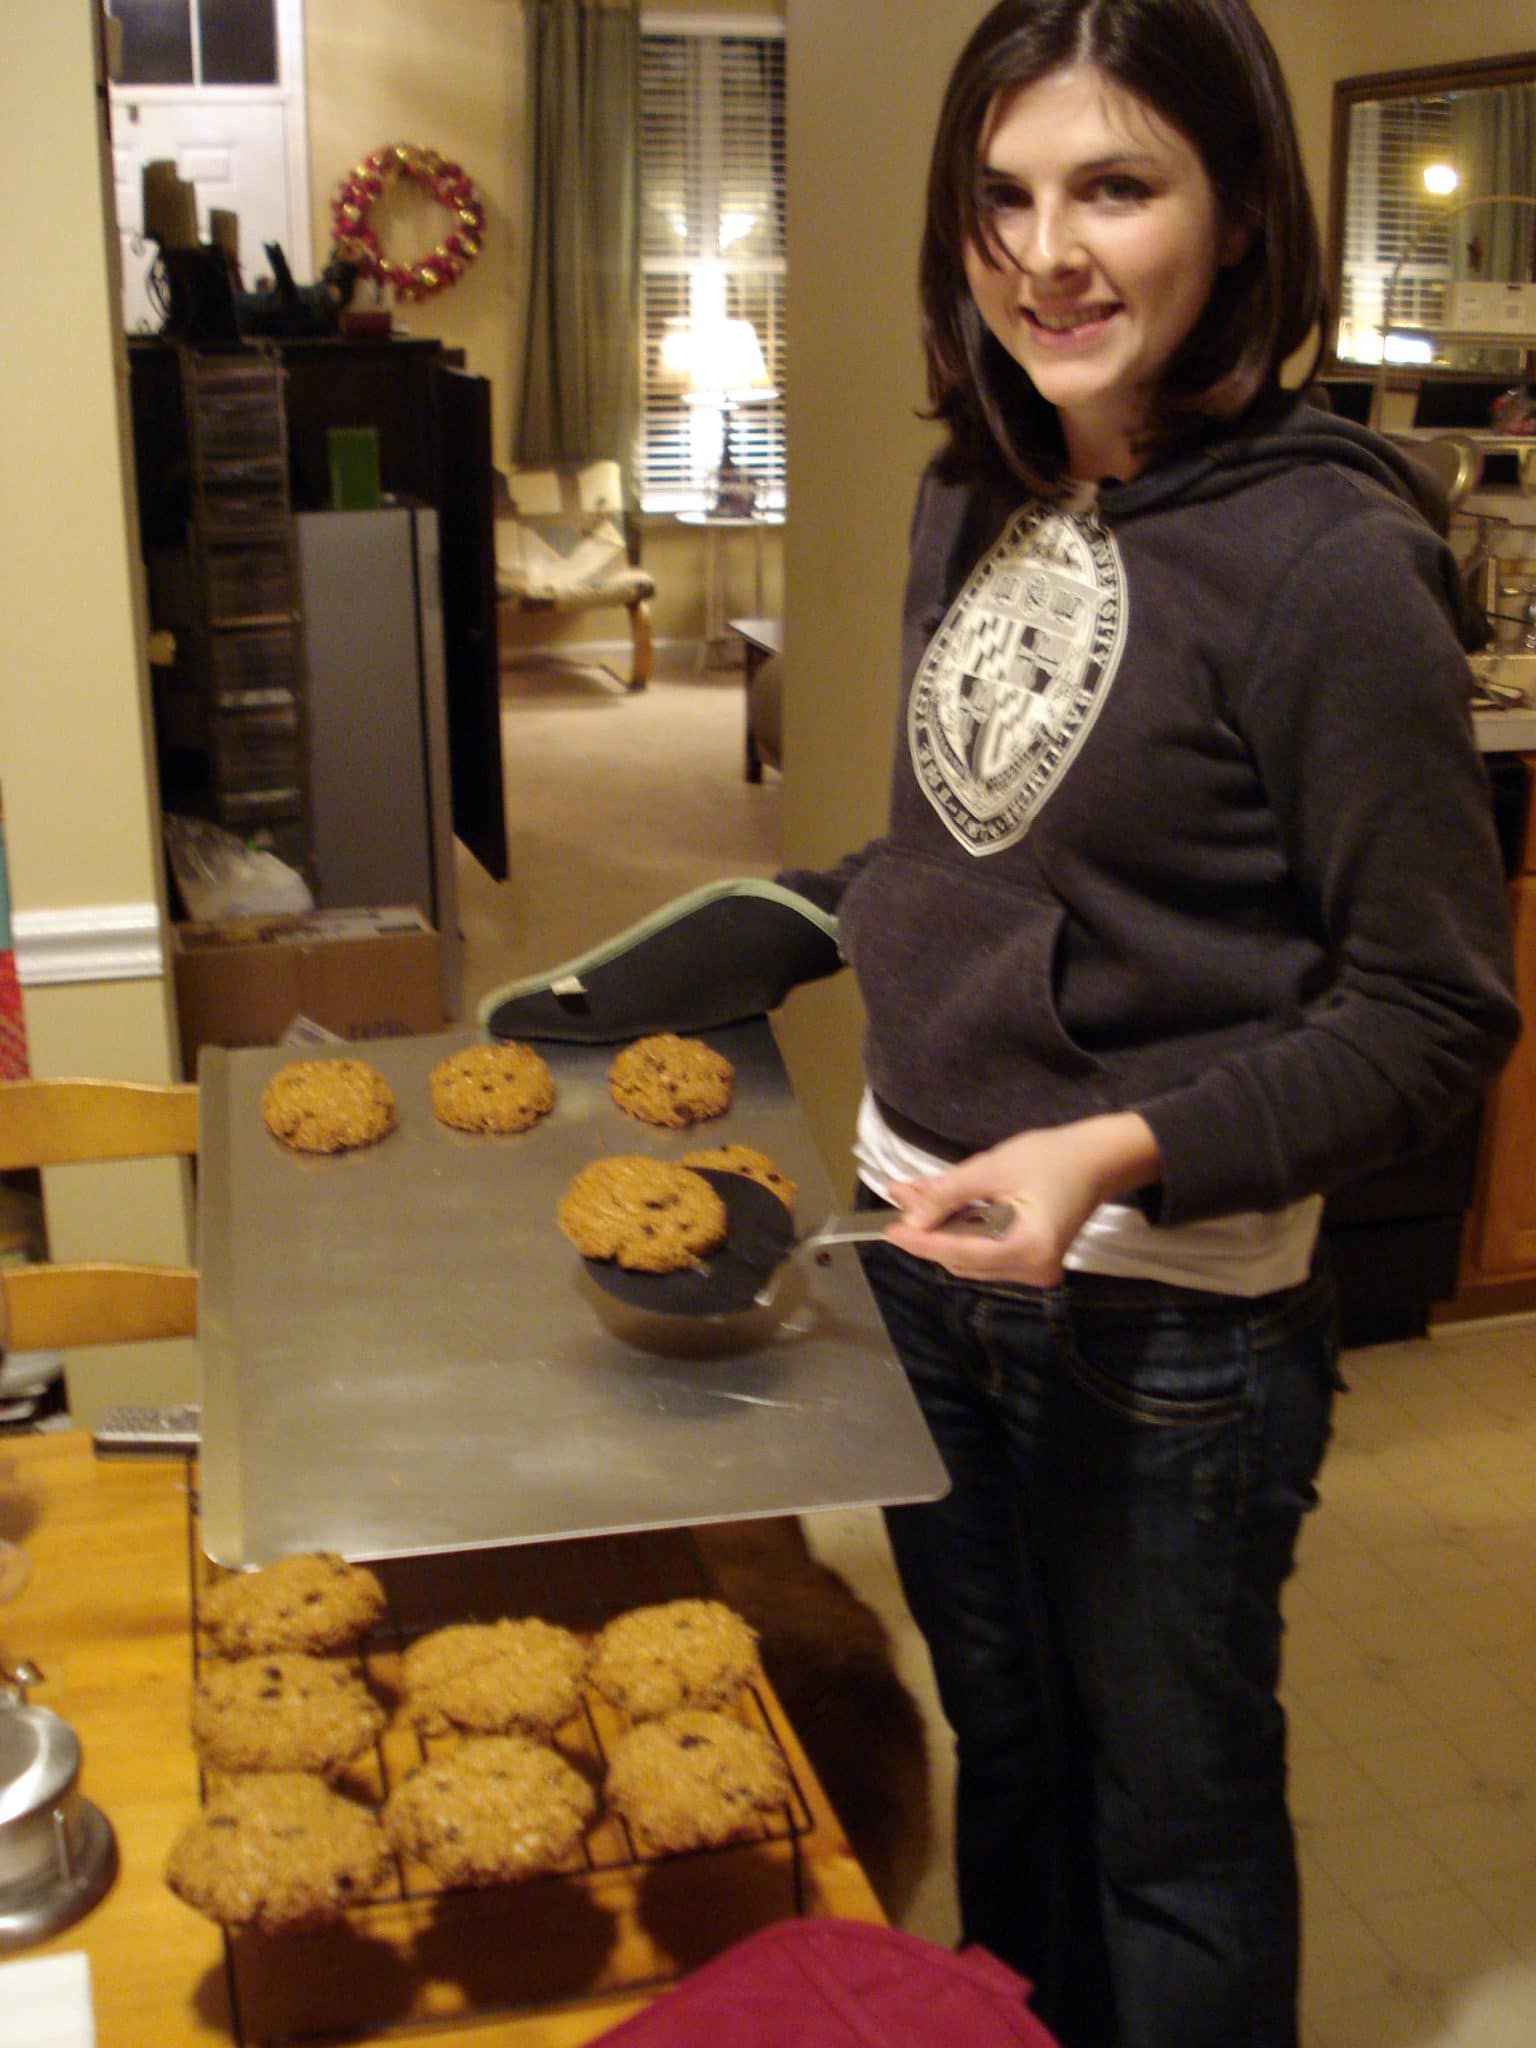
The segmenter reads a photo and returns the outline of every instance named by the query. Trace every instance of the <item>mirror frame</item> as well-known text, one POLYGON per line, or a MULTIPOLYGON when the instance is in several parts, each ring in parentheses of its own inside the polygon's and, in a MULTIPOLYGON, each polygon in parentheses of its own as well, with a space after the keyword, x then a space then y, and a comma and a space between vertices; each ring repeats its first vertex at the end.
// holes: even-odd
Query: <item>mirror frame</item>
MULTIPOLYGON (((1536 50, 1436 66, 1364 75, 1337 80, 1333 89, 1327 221, 1324 251, 1326 288, 1328 295, 1328 333, 1320 371, 1324 374, 1356 374, 1370 366, 1339 360, 1335 349, 1342 280, 1342 254, 1350 116, 1356 103, 1384 99, 1420 97, 1442 92, 1536 82, 1536 50)), ((1425 369, 1421 375, 1455 375, 1455 371, 1425 369)))

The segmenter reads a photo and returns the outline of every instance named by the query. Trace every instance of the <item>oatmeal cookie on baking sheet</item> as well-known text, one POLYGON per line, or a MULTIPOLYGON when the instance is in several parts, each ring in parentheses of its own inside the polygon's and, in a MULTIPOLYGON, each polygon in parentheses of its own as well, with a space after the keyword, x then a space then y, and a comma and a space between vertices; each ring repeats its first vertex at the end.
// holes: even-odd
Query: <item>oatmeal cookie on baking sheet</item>
POLYGON ((720 1601, 686 1598, 630 1610, 607 1623, 593 1643, 589 1671, 591 1683, 602 1696, 634 1719, 651 1719, 681 1708, 723 1706, 736 1698, 761 1672, 756 1633, 740 1615, 720 1601))
POLYGON ((198 1619, 219 1655, 237 1657, 281 1651, 321 1652, 351 1647, 380 1622, 385 1610, 385 1597, 377 1576, 365 1566, 353 1564, 331 1552, 294 1553, 260 1569, 225 1576, 199 1594, 198 1619))
POLYGON ((771 1191, 792 1210, 797 1185, 781 1171, 769 1155, 756 1148, 734 1141, 716 1146, 697 1149, 684 1154, 681 1163, 692 1168, 734 1172, 753 1180, 771 1191))
POLYGON ((563 1627, 531 1617, 449 1625, 415 1640, 403 1654, 401 1673, 407 1711, 417 1726, 432 1734, 453 1728, 487 1735, 515 1730, 547 1734, 578 1712, 588 1652, 581 1639, 563 1627))
POLYGON ((253 1926, 270 1933, 337 1919, 349 1905, 373 1895, 389 1870, 388 1842, 374 1813, 332 1791, 320 1778, 293 1772, 231 1778, 212 1791, 205 1807, 174 1842, 165 1867, 165 1882, 186 1903, 224 1926, 253 1926))
POLYGON ((730 1106, 736 1073, 731 1061, 699 1039, 661 1033, 640 1038, 622 1050, 608 1067, 609 1091, 615 1103, 629 1115, 653 1125, 677 1128, 722 1115, 730 1106))
POLYGON ((762 1820, 789 1801, 792 1785, 783 1755, 769 1737, 720 1712, 689 1709, 640 1725, 615 1743, 605 1782, 606 1802, 628 1823, 642 1849, 671 1853, 717 1846, 756 1832, 762 1820))
POLYGON ((698 1173, 674 1163, 641 1156, 615 1154, 592 1162, 572 1179, 556 1210, 560 1229, 584 1257, 614 1259, 626 1269, 652 1273, 680 1271, 725 1242, 728 1225, 726 1208, 717 1191, 698 1173))
POLYGON ((461 1130, 504 1133, 525 1130, 553 1108, 556 1090, 548 1063, 533 1047, 513 1041, 467 1046, 444 1057, 432 1070, 428 1081, 435 1114, 440 1122, 461 1130))
POLYGON ((279 1069, 268 1080, 261 1094, 261 1115, 270 1133, 291 1149, 309 1153, 327 1154, 368 1146, 384 1138, 397 1124, 394 1095, 383 1075, 366 1061, 353 1057, 295 1061, 279 1069))
POLYGON ((445 1885, 489 1885, 532 1877, 562 1865, 579 1844, 596 1805, 593 1788, 556 1750, 524 1736, 470 1737, 410 1773, 391 1793, 384 1810, 384 1824, 397 1851, 421 1862, 445 1885))
POLYGON ((298 1653, 274 1654, 206 1664, 193 1690, 190 1719, 194 1747, 203 1765, 229 1773, 295 1771, 329 1775, 340 1770, 371 1744, 384 1726, 385 1714, 360 1678, 342 1661, 298 1653))

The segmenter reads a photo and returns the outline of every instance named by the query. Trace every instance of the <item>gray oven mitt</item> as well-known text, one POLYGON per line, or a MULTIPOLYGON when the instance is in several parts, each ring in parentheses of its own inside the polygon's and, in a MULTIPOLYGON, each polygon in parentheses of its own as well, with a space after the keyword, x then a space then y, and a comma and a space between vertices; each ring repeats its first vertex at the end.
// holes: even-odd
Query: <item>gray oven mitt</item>
POLYGON ((648 917, 588 952, 545 973, 503 985, 482 999, 477 1015, 492 1038, 583 1043, 617 1042, 658 1031, 695 1032, 745 1021, 774 1009, 795 985, 831 975, 844 964, 837 942, 836 920, 804 897, 770 880, 739 878, 715 883, 670 901, 648 917))

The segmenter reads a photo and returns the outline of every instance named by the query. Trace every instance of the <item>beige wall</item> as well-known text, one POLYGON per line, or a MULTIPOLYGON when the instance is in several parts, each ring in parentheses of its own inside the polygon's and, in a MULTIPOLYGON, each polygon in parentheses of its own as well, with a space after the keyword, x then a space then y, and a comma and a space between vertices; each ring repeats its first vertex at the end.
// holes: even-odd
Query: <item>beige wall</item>
POLYGON ((7 27, 0 104, 0 175, 15 196, 46 186, 47 201, 8 264, 0 336, 0 373, 5 379, 3 545, 0 561, 6 625, 0 683, 0 786, 4 790, 12 883, 19 907, 64 907, 154 898, 158 879, 157 830, 144 780, 148 674, 138 613, 138 563, 128 540, 129 483, 123 456, 124 352, 118 338, 92 61, 93 10, 89 0, 67 0, 33 14, 25 33, 7 27), (50 138, 40 162, 38 137, 50 138))
MULTIPOLYGON (((510 435, 511 343, 523 205, 519 143, 523 93, 522 10, 507 0, 366 0, 305 0, 312 234, 317 267, 331 246, 330 200, 341 180, 370 151, 398 141, 415 141, 461 163, 486 205, 489 227, 483 252, 455 286, 435 298, 395 309, 397 322, 411 333, 466 349, 469 369, 492 379, 493 447, 504 461, 510 435)), ((391 254, 409 260, 433 246, 446 224, 441 210, 402 183, 376 208, 374 223, 391 254)))
MULTIPOLYGON (((8 12, 0 32, 0 187, 15 195, 46 188, 46 203, 7 268, 0 350, 6 421, 0 452, 0 612, 6 623, 0 669, 0 777, 13 908, 19 927, 99 927, 115 914, 163 916, 158 807, 149 767, 148 682, 125 436, 126 361, 118 329, 115 228, 109 228, 94 57, 96 10, 91 0, 57 0, 47 8, 8 12)), ((175 1072, 173 1029, 163 976, 153 971, 139 978, 101 978, 26 989, 26 1019, 33 1071, 167 1079, 175 1072)), ((50 1236, 57 1256, 115 1256, 174 1261, 187 1257, 186 1179, 179 1166, 71 1168, 48 1176, 50 1236)), ((160 1347, 112 1355, 116 1384, 147 1400, 194 1392, 189 1347, 160 1347)), ((80 1412, 94 1413, 96 1374, 83 1364, 77 1378, 80 1412)))
MULTIPOLYGON (((1457 6, 1446 0, 1351 0, 1350 7, 1336 9, 1340 77, 1411 68, 1536 48, 1536 19, 1529 0, 1475 0, 1475 4, 1457 6)), ((1281 44, 1283 18, 1311 11, 1287 6, 1285 0, 1261 0, 1260 11, 1288 63, 1291 55, 1281 44)))
MULTIPOLYGON (((913 492, 934 436, 915 415, 924 395, 916 338, 915 267, 927 149, 944 77, 980 9, 973 0, 937 0, 903 14, 901 36, 893 39, 885 0, 788 0, 789 232, 788 356, 793 368, 788 420, 791 514, 786 565, 785 852, 792 862, 821 864, 858 845, 881 827, 889 768, 906 534, 913 492)), ((796 993, 781 1020, 785 1055, 835 1186, 846 1192, 848 1140, 858 1091, 860 1010, 847 975, 796 993)))

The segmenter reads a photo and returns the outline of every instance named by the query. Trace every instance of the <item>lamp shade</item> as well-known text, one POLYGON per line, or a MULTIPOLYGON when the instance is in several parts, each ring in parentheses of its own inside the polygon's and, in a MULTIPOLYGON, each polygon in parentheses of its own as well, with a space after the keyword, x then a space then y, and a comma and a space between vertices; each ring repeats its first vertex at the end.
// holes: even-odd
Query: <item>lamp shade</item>
POLYGON ((684 380, 690 396, 705 402, 729 399, 739 402, 771 395, 772 388, 761 344, 752 323, 744 319, 725 319, 671 328, 661 341, 661 365, 684 380))

